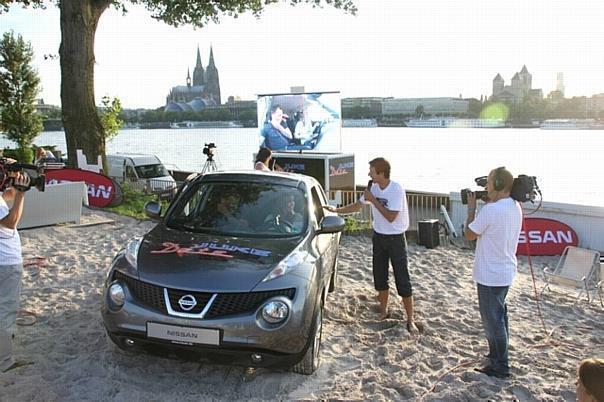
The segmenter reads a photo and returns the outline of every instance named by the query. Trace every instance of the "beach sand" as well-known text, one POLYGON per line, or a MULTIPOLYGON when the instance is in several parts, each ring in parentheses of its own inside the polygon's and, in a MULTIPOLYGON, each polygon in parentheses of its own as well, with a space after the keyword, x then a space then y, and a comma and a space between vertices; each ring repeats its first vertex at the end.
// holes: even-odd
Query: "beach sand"
MULTIPOLYGON (((107 337, 100 317, 100 301, 103 283, 112 258, 128 239, 147 232, 154 224, 96 210, 84 210, 83 223, 92 223, 110 220, 114 222, 88 226, 62 225, 21 231, 25 259, 38 264, 24 267, 21 325, 16 328, 15 356, 35 363, 0 375, 0 401, 63 401, 102 400, 145 401, 254 400, 427 400, 457 401, 482 400, 556 401, 575 400, 575 370, 581 358, 604 355, 604 320, 599 301, 574 305, 573 293, 557 288, 543 296, 542 311, 547 331, 553 331, 553 342, 549 342, 538 315, 527 259, 521 259, 520 271, 508 297, 511 338, 510 354, 513 376, 507 380, 491 378, 475 371, 487 349, 479 318, 474 284, 471 279, 472 251, 445 246, 430 250, 410 244, 410 269, 418 315, 426 330, 414 337, 406 331, 404 311, 391 286, 391 319, 377 321, 371 272, 371 243, 368 237, 342 236, 339 265, 340 281, 337 291, 329 295, 324 322, 321 366, 315 374, 307 376, 292 373, 189 361, 146 354, 130 354, 117 349, 107 337)), ((535 257, 532 264, 538 273, 537 287, 544 285, 540 273, 545 264, 556 265, 556 257, 535 257)))

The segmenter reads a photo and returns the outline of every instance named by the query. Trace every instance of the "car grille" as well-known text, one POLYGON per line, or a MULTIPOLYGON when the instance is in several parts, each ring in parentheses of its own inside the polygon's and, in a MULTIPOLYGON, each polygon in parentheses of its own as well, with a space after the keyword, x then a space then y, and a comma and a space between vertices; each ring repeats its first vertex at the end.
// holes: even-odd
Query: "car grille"
MULTIPOLYGON (((266 299, 277 296, 284 296, 292 300, 296 292, 294 288, 287 289, 268 291, 240 293, 218 293, 210 309, 204 317, 205 319, 219 318, 231 315, 254 312, 266 299)), ((116 270, 113 280, 119 280, 125 283, 128 287, 136 300, 140 303, 157 311, 167 314, 167 309, 165 304, 163 287, 140 281, 126 275, 116 270)), ((213 293, 195 292, 168 288, 168 293, 170 301, 171 307, 174 311, 192 314, 199 314, 207 304, 213 293), (197 299, 197 304, 192 310, 186 311, 180 308, 178 301, 183 295, 192 295, 197 299)))

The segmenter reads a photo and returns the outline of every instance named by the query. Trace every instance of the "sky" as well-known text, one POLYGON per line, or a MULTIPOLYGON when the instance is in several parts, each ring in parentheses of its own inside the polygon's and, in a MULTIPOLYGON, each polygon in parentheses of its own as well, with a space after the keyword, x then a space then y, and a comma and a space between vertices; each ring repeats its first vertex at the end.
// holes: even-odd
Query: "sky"
MULTIPOLYGON (((314 9, 307 5, 293 7, 283 4, 269 6, 259 19, 247 14, 235 19, 225 16, 219 24, 212 24, 200 29, 185 27, 175 28, 153 19, 145 9, 131 6, 126 16, 113 9, 106 11, 101 18, 96 36, 95 94, 99 104, 103 96, 119 97, 124 108, 155 108, 165 105, 166 96, 173 85, 185 85, 187 69, 193 70, 199 45, 204 69, 207 64, 211 45, 219 74, 223 103, 229 95, 252 100, 257 94, 288 92, 291 86, 304 86, 306 91, 340 91, 342 97, 374 96, 411 97, 463 96, 479 98, 492 93, 492 80, 499 72, 508 86, 513 75, 525 65, 533 76, 533 88, 542 88, 545 95, 555 88, 556 73, 563 71, 567 97, 604 93, 604 23, 604 3, 600 0, 511 0, 504 2, 477 0, 426 0, 422 1, 386 0, 357 0, 358 13, 354 17, 329 7, 314 9)), ((31 43, 35 53, 34 63, 42 80, 41 98, 48 104, 60 105, 60 70, 58 59, 44 59, 44 55, 58 55, 60 32, 58 8, 50 5, 47 10, 35 10, 12 6, 8 13, 0 14, 0 32, 13 31, 31 43)))

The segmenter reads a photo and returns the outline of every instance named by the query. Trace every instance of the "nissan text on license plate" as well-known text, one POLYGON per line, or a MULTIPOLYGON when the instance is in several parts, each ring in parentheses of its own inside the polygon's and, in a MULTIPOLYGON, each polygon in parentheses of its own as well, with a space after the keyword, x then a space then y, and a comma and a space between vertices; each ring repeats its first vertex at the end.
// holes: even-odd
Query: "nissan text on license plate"
POLYGON ((171 341, 178 343, 193 344, 219 345, 220 335, 219 330, 212 329, 185 327, 181 326, 169 325, 148 322, 147 325, 147 337, 171 341))

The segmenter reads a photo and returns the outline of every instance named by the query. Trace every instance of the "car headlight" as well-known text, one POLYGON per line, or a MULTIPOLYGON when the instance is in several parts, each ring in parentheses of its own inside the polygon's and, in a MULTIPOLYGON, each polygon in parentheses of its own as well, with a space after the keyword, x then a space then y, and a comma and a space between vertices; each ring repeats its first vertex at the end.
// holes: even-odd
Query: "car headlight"
POLYGON ((271 300, 265 304, 262 308, 262 318, 266 321, 271 324, 277 324, 282 322, 287 319, 289 313, 289 309, 288 305, 284 302, 279 300, 271 300))
POLYGON ((143 239, 142 237, 137 237, 130 240, 126 246, 125 251, 125 258, 132 267, 136 269, 137 267, 137 258, 139 249, 143 239))
POLYGON ((307 252, 300 249, 294 251, 287 256, 265 277, 262 282, 266 282, 284 275, 289 272, 297 266, 301 264, 307 258, 308 254, 307 252))
POLYGON ((117 282, 110 284, 108 291, 108 294, 111 301, 115 306, 119 308, 123 306, 125 301, 125 295, 124 290, 121 284, 117 282))

